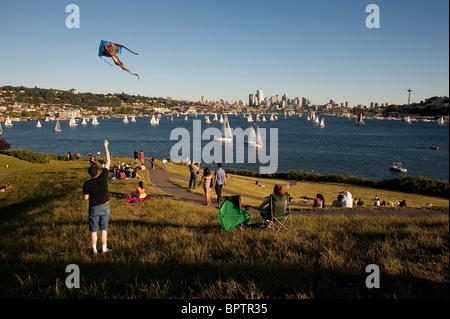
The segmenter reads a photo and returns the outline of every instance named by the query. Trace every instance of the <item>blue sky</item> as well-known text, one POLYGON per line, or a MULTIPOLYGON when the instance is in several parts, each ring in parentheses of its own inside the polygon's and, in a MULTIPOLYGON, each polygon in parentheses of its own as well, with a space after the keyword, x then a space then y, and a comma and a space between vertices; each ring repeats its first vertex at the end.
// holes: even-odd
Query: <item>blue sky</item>
POLYGON ((403 104, 407 102, 407 89, 412 88, 412 101, 419 102, 430 96, 449 96, 449 0, 370 0, 317 0, 313 1, 287 0, 236 0, 92 1, 73 0, 69 1, 1 1, 0 7, 0 38, 2 45, 0 64, 0 85, 23 85, 29 87, 68 89, 75 88, 80 92, 109 93, 123 92, 148 96, 167 97, 198 101, 203 94, 207 100, 219 99, 248 101, 248 95, 259 89, 267 96, 288 94, 289 97, 306 97, 316 104, 323 104, 332 99, 337 102, 349 101, 351 106, 373 102, 403 104), (119 57, 127 68, 140 75, 140 80, 117 67, 106 64, 97 55, 99 43, 102 39, 122 44, 139 53, 138 57, 124 50, 119 57), (366 6, 371 3, 377 4, 380 9, 380 29, 366 29, 366 6), (66 6, 72 3, 80 7, 80 29, 66 28, 66 6))

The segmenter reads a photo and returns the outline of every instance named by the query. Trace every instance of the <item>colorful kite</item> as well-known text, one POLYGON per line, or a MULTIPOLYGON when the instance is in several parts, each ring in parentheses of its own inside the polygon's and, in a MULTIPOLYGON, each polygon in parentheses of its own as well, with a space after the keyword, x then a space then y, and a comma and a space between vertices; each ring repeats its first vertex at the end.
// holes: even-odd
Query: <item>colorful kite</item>
MULTIPOLYGON (((117 54, 121 54, 121 49, 124 48, 130 52, 136 55, 138 55, 138 54, 130 50, 124 46, 119 44, 114 43, 102 40, 100 44, 99 51, 99 56, 101 59, 103 55, 104 56, 111 57, 116 65, 120 66, 122 69, 128 72, 133 75, 136 75, 139 80, 139 75, 134 73, 132 73, 126 68, 124 66, 117 56, 117 54)), ((109 64, 108 62, 104 60, 105 62, 109 64)))

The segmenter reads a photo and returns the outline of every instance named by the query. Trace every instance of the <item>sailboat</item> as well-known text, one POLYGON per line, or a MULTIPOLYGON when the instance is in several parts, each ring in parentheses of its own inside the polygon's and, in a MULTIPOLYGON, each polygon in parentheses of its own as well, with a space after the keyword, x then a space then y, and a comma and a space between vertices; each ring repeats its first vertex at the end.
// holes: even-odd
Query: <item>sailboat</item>
POLYGON ((184 120, 187 121, 188 121, 188 116, 186 115, 184 120))
POLYGON ((217 113, 214 114, 213 122, 218 122, 219 121, 218 118, 217 113))
POLYGON ((220 116, 219 123, 223 124, 224 120, 222 114, 220 116))
POLYGON ((441 126, 445 126, 445 122, 443 117, 440 117, 437 122, 439 122, 437 123, 441 126))
POLYGON ((211 124, 212 123, 209 118, 209 116, 206 116, 205 119, 206 124, 211 124))
POLYGON ((129 121, 127 115, 125 114, 123 119, 123 123, 129 123, 129 121))
POLYGON ((319 125, 320 124, 319 117, 315 117, 314 124, 315 125, 319 125))
POLYGON ((325 127, 324 118, 322 117, 320 124, 320 128, 324 128, 325 127))
POLYGON ((255 121, 258 122, 262 121, 261 120, 259 116, 259 114, 257 114, 256 117, 255 121))
POLYGON ((255 146, 260 148, 263 147, 263 144, 261 135, 259 129, 259 128, 257 125, 256 132, 256 141, 255 146))
POLYGON ((158 125, 159 123, 159 118, 158 120, 154 118, 156 117, 154 116, 153 115, 150 121, 150 124, 153 125, 158 125))
POLYGON ((408 115, 405 119, 406 124, 411 124, 411 120, 409 116, 408 115))
POLYGON ((315 116, 316 118, 315 113, 316 112, 311 112, 311 113, 310 117, 308 117, 311 121, 315 121, 315 116))
POLYGON ((222 135, 220 136, 215 136, 214 138, 215 140, 219 140, 225 142, 231 142, 233 141, 233 137, 230 125, 228 119, 228 118, 225 114, 224 121, 221 131, 222 135))
POLYGON ((9 116, 8 115, 5 121, 5 127, 12 127, 13 125, 11 120, 9 116))
POLYGON ((61 129, 60 124, 58 119, 56 122, 56 124, 54 130, 54 132, 59 132, 57 133, 61 132, 61 129))
POLYGON ((170 117, 170 122, 173 122, 173 116, 170 117))
POLYGON ((69 126, 72 127, 78 126, 77 125, 77 124, 75 120, 73 113, 72 116, 69 122, 69 126))
POLYGON ((82 125, 84 126, 87 125, 86 119, 84 117, 81 124, 82 125))
POLYGON ((92 123, 91 124, 95 126, 98 125, 99 125, 99 123, 96 116, 94 116, 92 120, 92 123))
POLYGON ((248 122, 253 122, 253 119, 251 114, 250 113, 247 119, 248 122))
POLYGON ((136 123, 136 120, 134 116, 132 116, 131 121, 132 123, 136 123))
POLYGON ((270 118, 269 121, 275 121, 274 116, 274 114, 272 113, 270 118))
POLYGON ((49 117, 46 117, 45 121, 47 122, 50 121, 49 117))
POLYGON ((266 122, 267 120, 263 114, 262 118, 262 122, 266 122))
POLYGON ((363 114, 361 113, 357 116, 356 120, 356 124, 359 125, 364 125, 365 123, 363 118, 363 114))
POLYGON ((42 126, 39 120, 38 119, 36 126, 37 128, 41 128, 42 126))

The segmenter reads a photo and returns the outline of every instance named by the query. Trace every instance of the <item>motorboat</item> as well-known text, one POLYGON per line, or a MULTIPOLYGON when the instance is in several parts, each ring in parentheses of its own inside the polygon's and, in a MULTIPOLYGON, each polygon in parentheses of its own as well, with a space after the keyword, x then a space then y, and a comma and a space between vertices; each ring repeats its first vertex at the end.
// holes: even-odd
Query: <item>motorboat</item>
POLYGON ((394 162, 390 167, 391 170, 394 171, 404 173, 408 172, 407 171, 407 169, 402 166, 402 163, 396 163, 394 162))

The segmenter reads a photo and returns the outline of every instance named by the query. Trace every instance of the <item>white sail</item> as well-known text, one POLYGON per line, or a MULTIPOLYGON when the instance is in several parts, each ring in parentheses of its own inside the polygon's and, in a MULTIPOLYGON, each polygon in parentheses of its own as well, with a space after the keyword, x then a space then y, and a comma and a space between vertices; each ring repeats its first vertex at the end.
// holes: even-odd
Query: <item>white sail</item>
POLYGON ((256 145, 256 134, 255 130, 252 125, 250 128, 250 136, 248 138, 248 144, 253 145, 253 146, 256 145))
POLYGON ((129 121, 127 115, 125 114, 123 119, 123 123, 129 123, 129 121))
POLYGON ((78 126, 77 125, 77 124, 75 120, 73 113, 72 116, 69 122, 69 126, 72 127, 78 126))
POLYGON ((319 123, 319 118, 317 117, 315 117, 314 123, 315 125, 319 125, 320 121, 319 123))
POLYGON ((253 122, 253 118, 251 114, 250 113, 247 119, 248 122, 253 122))
POLYGON ((438 120, 438 124, 441 126, 444 126, 445 124, 444 118, 442 117, 441 116, 438 120))
POLYGON ((257 125, 256 132, 256 142, 255 146, 258 147, 263 147, 263 144, 261 134, 259 130, 259 128, 257 125))
POLYGON ((9 116, 8 115, 5 121, 5 127, 12 127, 13 125, 11 120, 9 116))
POLYGON ((96 116, 94 116, 92 120, 92 123, 90 124, 97 126, 95 125, 99 125, 99 123, 96 116))
POLYGON ((184 120, 187 121, 188 121, 188 116, 186 115, 184 120))
POLYGON ((211 124, 212 123, 209 118, 209 116, 206 116, 205 119, 206 124, 211 124))
POLYGON ((85 118, 83 118, 81 125, 87 125, 87 123, 85 118))
POLYGON ((275 121, 274 116, 274 114, 271 114, 271 116, 269 120, 270 121, 275 121))
POLYGON ((256 117, 255 121, 258 122, 262 121, 261 120, 259 116, 259 114, 257 114, 256 117))
POLYGON ((218 122, 218 120, 219 122, 218 117, 216 112, 213 119, 213 122, 218 122))
POLYGON ((49 117, 46 117, 45 121, 47 122, 50 121, 49 117))
POLYGON ((133 116, 132 115, 131 122, 135 123, 136 121, 135 117, 133 116))
POLYGON ((42 126, 39 120, 38 121, 36 125, 37 128, 41 128, 42 126))
POLYGON ((325 127, 325 124, 323 116, 320 122, 320 127, 323 128, 325 127))
POLYGON ((56 124, 54 130, 54 132, 61 132, 61 129, 60 124, 58 119, 56 122, 56 124))
POLYGON ((150 119, 150 124, 153 125, 158 125, 159 123, 159 119, 157 118, 154 117, 156 116, 152 116, 151 121, 150 119))
POLYGON ((228 119, 228 118, 225 114, 224 121, 221 131, 222 135, 223 136, 218 137, 214 137, 214 139, 223 141, 224 142, 232 142, 233 140, 233 138, 231 128, 228 119))
POLYGON ((266 122, 267 120, 263 114, 262 118, 262 122, 266 122))
POLYGON ((411 120, 409 116, 408 115, 405 119, 405 121, 407 124, 411 124, 411 120))

